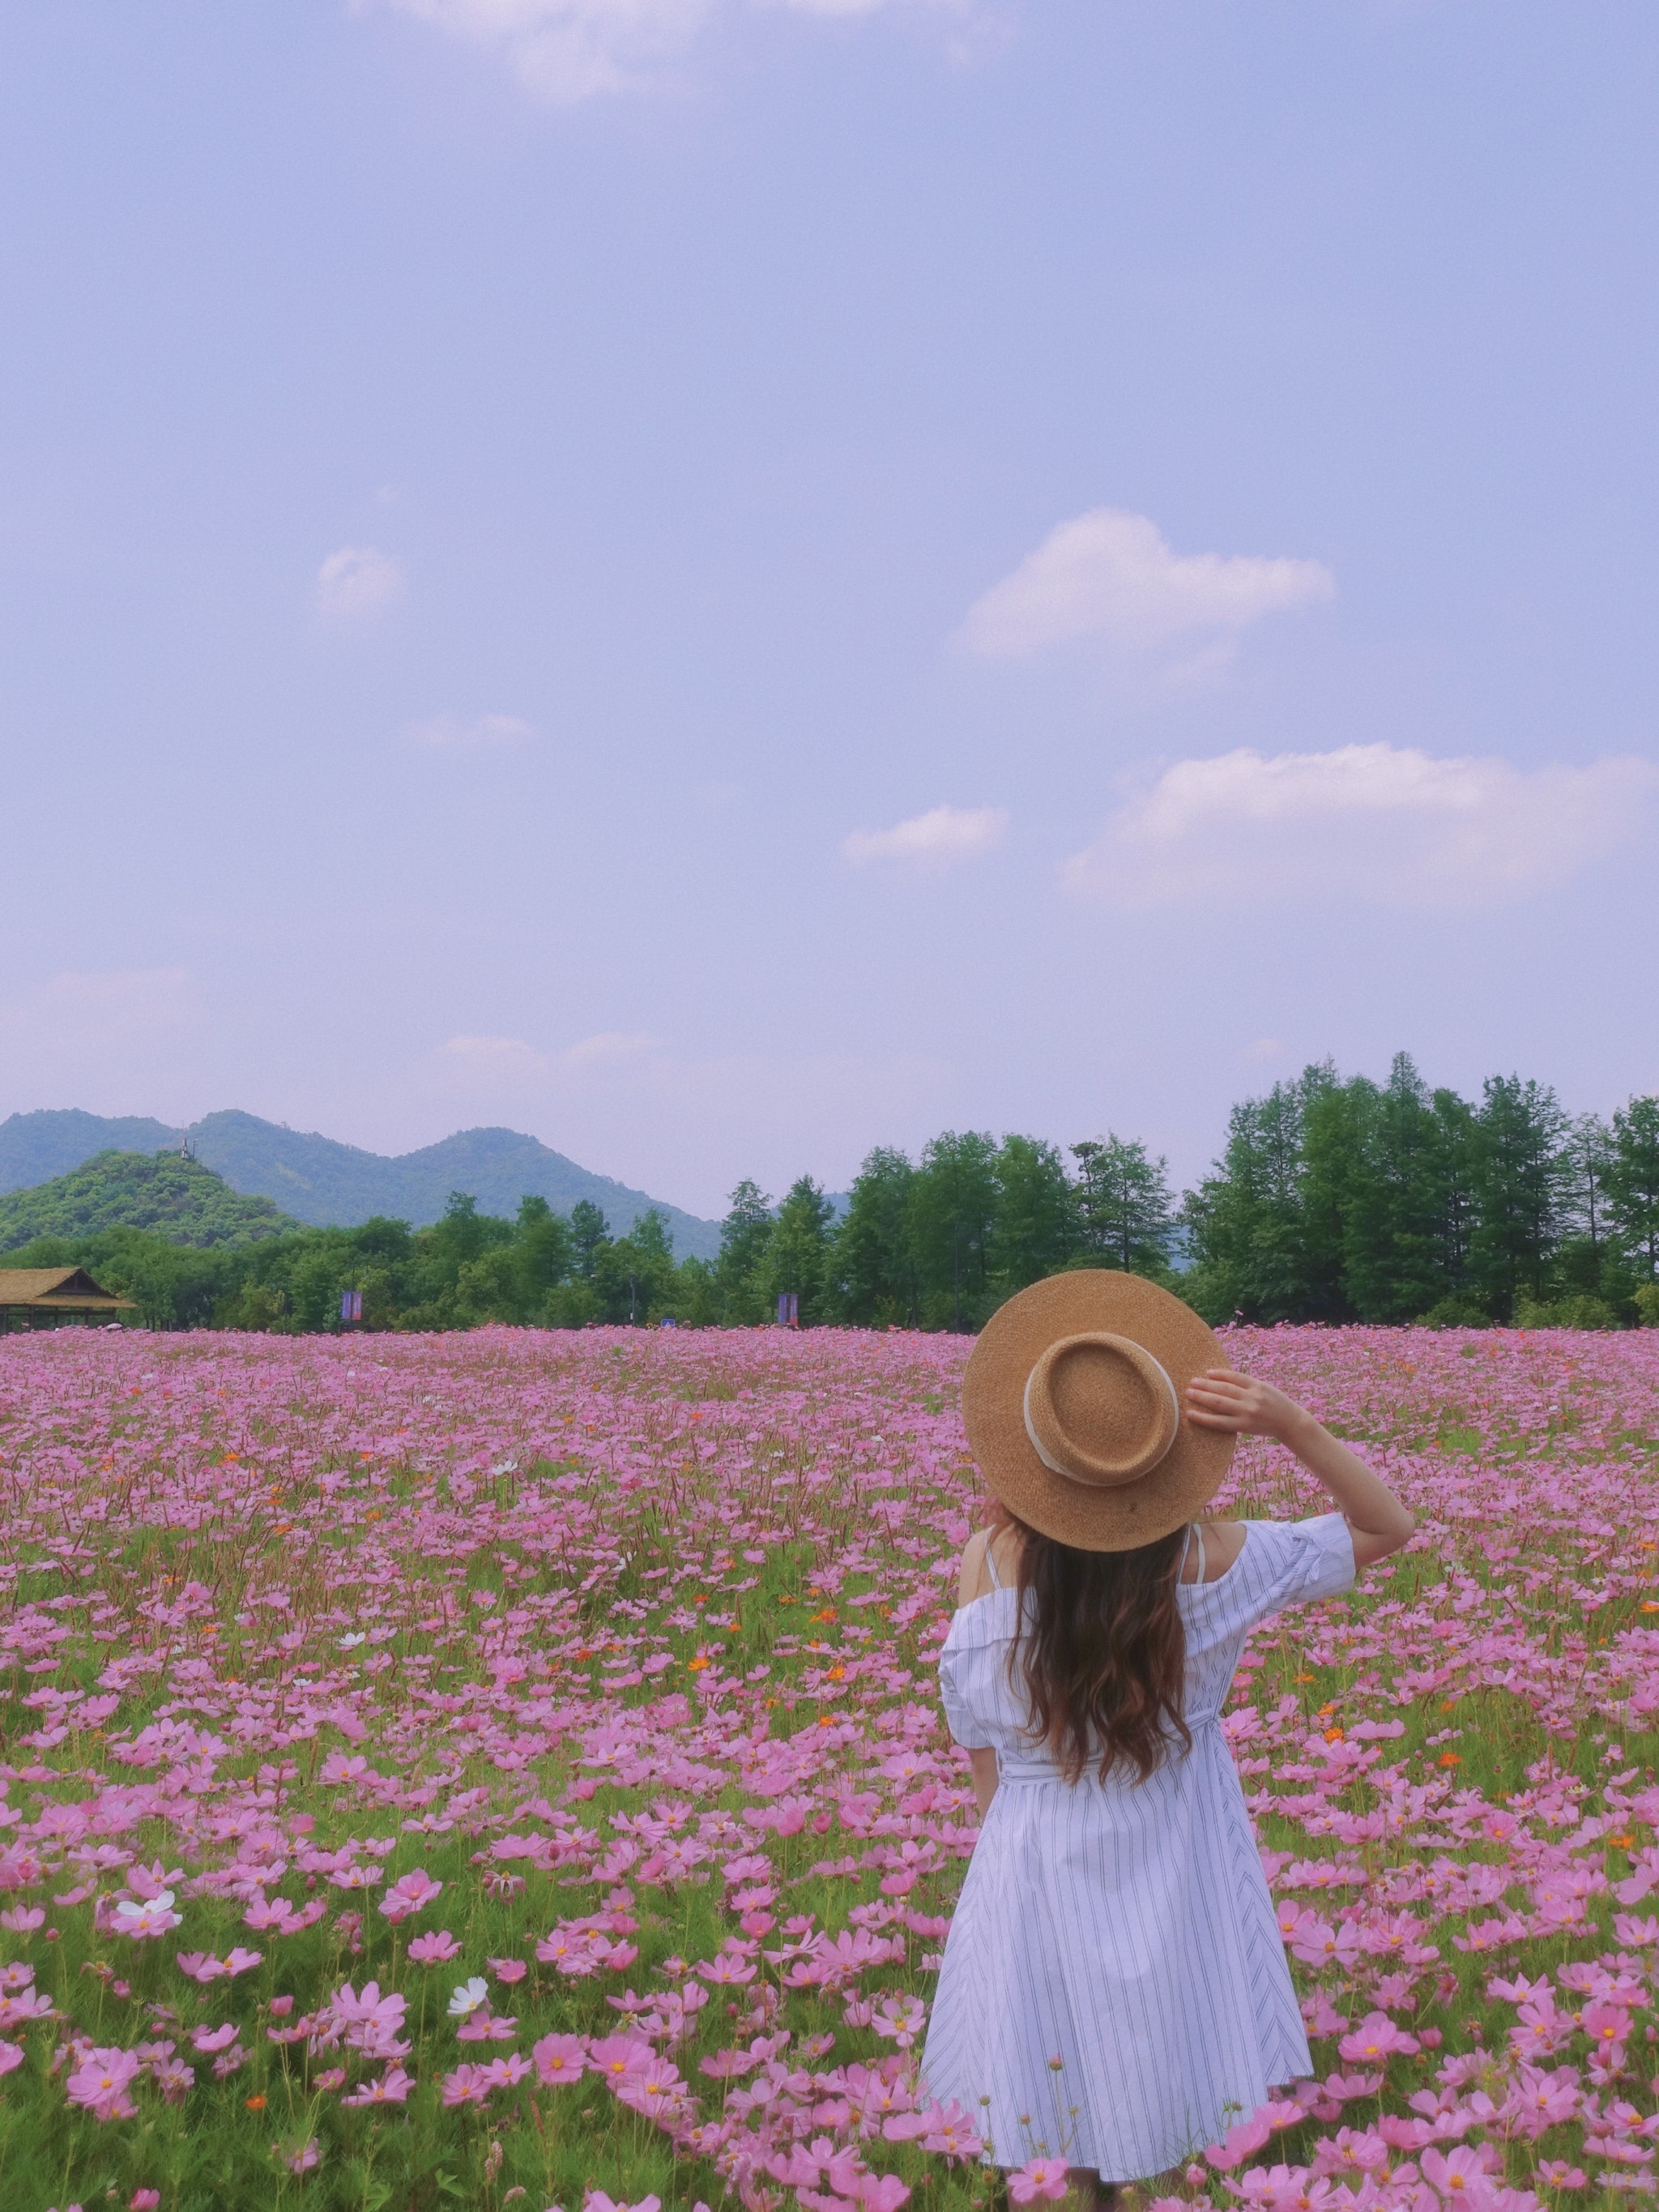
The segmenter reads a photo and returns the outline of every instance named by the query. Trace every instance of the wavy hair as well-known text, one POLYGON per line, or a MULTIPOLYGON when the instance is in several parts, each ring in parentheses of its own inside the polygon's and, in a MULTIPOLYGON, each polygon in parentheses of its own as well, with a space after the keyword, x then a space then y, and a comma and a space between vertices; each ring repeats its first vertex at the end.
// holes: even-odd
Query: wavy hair
POLYGON ((1075 1783, 1092 1766, 1103 1782, 1116 1770, 1143 1784, 1178 1747, 1189 1750, 1193 1737, 1182 1713, 1187 1641, 1176 1593, 1185 1528, 1132 1550, 1109 1553, 1076 1549, 1042 1534, 1002 1509, 1000 1517, 1019 1534, 1018 1632, 1008 1661, 1011 1684, 1022 1679, 1034 1729, 1068 1782, 1075 1783))

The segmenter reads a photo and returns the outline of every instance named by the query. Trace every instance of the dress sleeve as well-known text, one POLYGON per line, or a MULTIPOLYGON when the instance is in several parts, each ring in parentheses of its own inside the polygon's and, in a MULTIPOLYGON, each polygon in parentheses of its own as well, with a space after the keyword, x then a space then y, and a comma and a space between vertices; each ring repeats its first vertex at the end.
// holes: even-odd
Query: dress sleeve
POLYGON ((1357 1572, 1351 1532, 1342 1514, 1334 1512, 1296 1522, 1253 1522, 1237 1566, 1247 1567, 1239 1594, 1249 1620, 1261 1620, 1297 1602, 1340 1595, 1352 1586, 1357 1572))
POLYGON ((942 1651, 939 1665, 939 1688, 947 1727, 953 1740, 965 1750, 992 1748, 994 1738, 982 1716, 975 1711, 972 1692, 974 1677, 983 1669, 984 1653, 973 1649, 942 1651))

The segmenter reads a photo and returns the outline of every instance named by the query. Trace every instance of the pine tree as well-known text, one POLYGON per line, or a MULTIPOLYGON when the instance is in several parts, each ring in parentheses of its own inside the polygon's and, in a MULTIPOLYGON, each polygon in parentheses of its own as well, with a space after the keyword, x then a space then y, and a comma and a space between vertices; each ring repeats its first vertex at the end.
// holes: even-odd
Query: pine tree
POLYGON ((1304 1091, 1301 1084, 1279 1083, 1264 1098, 1241 1102, 1230 1113, 1226 1147, 1214 1170, 1188 1197, 1182 1213, 1190 1232, 1195 1264, 1185 1284, 1189 1297, 1212 1319, 1230 1318, 1235 1312, 1248 1320, 1272 1322, 1303 1318, 1310 1298, 1302 1204, 1304 1091))
POLYGON ((798 1297, 798 1319, 802 1327, 823 1319, 826 1270, 833 1209, 823 1190, 809 1176, 802 1176, 791 1187, 778 1208, 764 1256, 763 1272, 768 1296, 775 1302, 780 1293, 794 1292, 798 1297))
POLYGON ((1175 1204, 1167 1177, 1167 1161, 1162 1155, 1153 1160, 1142 1141, 1121 1139, 1110 1130, 1104 1139, 1079 1141, 1070 1148, 1080 1168, 1076 1198, 1083 1248, 1097 1263, 1161 1279, 1168 1274, 1176 1230, 1175 1204))
POLYGON ((1470 1272, 1476 1288, 1495 1319, 1510 1320, 1519 1296, 1541 1297, 1550 1262, 1566 1217, 1565 1116, 1550 1088, 1514 1076, 1487 1078, 1474 1125, 1473 1168, 1476 1219, 1470 1250, 1470 1272))
POLYGON ((852 1185, 848 1210, 836 1230, 827 1262, 826 1308, 838 1317, 859 1325, 915 1325, 920 1317, 920 1285, 911 1235, 910 1208, 916 1170, 906 1155, 893 1148, 878 1147, 867 1156, 852 1185))
POLYGON ((720 1250, 714 1266, 714 1284, 721 1320, 730 1324, 752 1323, 765 1318, 766 1287, 762 1274, 763 1263, 775 1229, 771 1203, 752 1180, 744 1179, 732 1191, 728 1212, 722 1222, 720 1250))
POLYGON ((989 1267, 996 1289, 1006 1296, 1062 1268, 1073 1254, 1075 1225, 1073 1189, 1058 1149, 1051 1144, 1012 1133, 1005 1136, 995 1158, 995 1212, 990 1236, 989 1267))
POLYGON ((912 1236, 921 1277, 923 1321, 957 1331, 978 1327, 996 1303, 989 1290, 989 1249, 998 1207, 997 1146, 988 1133, 945 1132, 924 1148, 912 1193, 909 1212, 912 1236))
POLYGON ((1628 1252, 1641 1264, 1648 1281, 1659 1279, 1659 1096, 1636 1097, 1613 1115, 1611 1149, 1605 1172, 1610 1213, 1628 1252))

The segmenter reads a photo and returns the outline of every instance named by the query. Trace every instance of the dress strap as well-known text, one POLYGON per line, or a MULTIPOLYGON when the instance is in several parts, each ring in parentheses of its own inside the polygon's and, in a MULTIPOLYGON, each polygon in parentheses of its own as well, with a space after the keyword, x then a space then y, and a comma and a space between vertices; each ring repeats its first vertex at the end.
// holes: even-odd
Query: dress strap
POLYGON ((985 1554, 985 1560, 991 1577, 993 1589, 999 1589, 1004 1586, 998 1569, 994 1553, 995 1531, 988 1539, 985 1554))
POLYGON ((1197 1522, 1188 1524, 1186 1538, 1176 1571, 1176 1583, 1183 1581, 1188 1557, 1195 1540, 1197 1547, 1197 1567, 1194 1581, 1200 1585, 1205 1578, 1205 1554, 1201 1529, 1197 1522))

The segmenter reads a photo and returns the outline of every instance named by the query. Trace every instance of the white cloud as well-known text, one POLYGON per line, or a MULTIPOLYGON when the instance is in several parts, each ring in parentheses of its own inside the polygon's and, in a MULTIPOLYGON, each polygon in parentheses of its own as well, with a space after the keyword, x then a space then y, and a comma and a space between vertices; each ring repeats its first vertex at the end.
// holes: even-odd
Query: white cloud
MULTIPOLYGON (((724 0, 350 0, 355 12, 386 7, 503 55, 528 90, 554 104, 573 104, 599 94, 640 89, 659 80, 665 65, 685 51, 722 5, 724 0)), ((789 12, 826 16, 864 16, 901 3, 901 0, 756 0, 756 4, 781 5, 789 12)), ((966 0, 908 0, 956 15, 966 0)))
POLYGON ((338 549, 322 561, 315 580, 319 612, 328 621, 350 621, 378 613, 396 601, 404 590, 404 574, 398 562, 376 548, 348 546, 338 549))
POLYGON ((1001 843, 1008 819, 1006 811, 989 807, 962 809, 943 805, 882 831, 861 830, 851 833, 842 843, 842 856, 854 866, 890 863, 937 872, 990 851, 1001 843))
POLYGON ((534 1072, 547 1068, 548 1058, 521 1040, 483 1035, 459 1035, 447 1041, 443 1051, 470 1066, 489 1073, 534 1072))
POLYGON ((594 1035, 573 1045, 560 1055, 560 1066, 570 1071, 605 1072, 637 1065, 643 1057, 659 1048, 659 1040, 647 1034, 607 1031, 594 1035))
POLYGON ((1331 599, 1334 580, 1324 565, 1309 559, 1175 554, 1149 518, 1103 507, 1060 525, 1012 573, 986 592, 969 611, 957 636, 966 649, 987 657, 1025 657, 1054 645, 1091 637, 1130 654, 1155 651, 1176 639, 1200 634, 1231 639, 1266 616, 1331 599))
POLYGON ((518 717, 505 714, 488 714, 468 721, 446 714, 410 727, 407 734, 413 742, 434 750, 473 750, 518 744, 532 735, 530 725, 518 717))
POLYGON ((1073 893, 1127 908, 1210 902, 1252 906, 1310 897, 1340 903, 1361 900, 1412 907, 1472 907, 1511 899, 1563 884, 1594 859, 1638 833, 1659 781, 1659 768, 1642 758, 1613 757, 1582 767, 1519 768, 1501 758, 1436 758, 1419 750, 1377 743, 1267 757, 1251 749, 1178 763, 1124 801, 1091 845, 1063 863, 1062 879, 1073 893))

